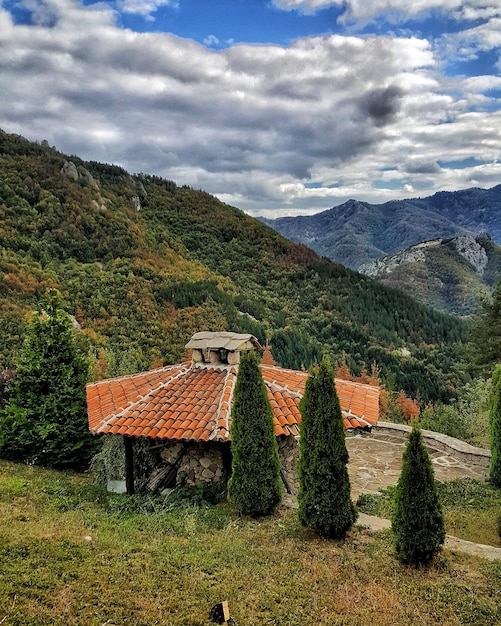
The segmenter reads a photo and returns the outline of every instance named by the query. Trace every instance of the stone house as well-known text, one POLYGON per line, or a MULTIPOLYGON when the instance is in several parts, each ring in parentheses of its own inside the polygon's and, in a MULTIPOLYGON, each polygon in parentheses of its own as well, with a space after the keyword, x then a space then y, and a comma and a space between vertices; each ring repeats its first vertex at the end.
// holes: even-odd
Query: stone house
MULTIPOLYGON (((93 433, 115 435, 120 444, 117 448, 117 466, 106 474, 109 487, 133 493, 135 488, 151 492, 160 492, 164 489, 186 484, 194 486, 228 479, 231 469, 231 453, 230 438, 232 402, 241 350, 262 349, 254 335, 226 332, 201 332, 195 334, 186 346, 191 353, 191 361, 136 374, 87 384, 87 396, 89 427, 93 433)), ((300 416, 299 407, 308 373, 276 367, 267 347, 261 361, 261 369, 272 409, 281 465, 281 473, 286 491, 295 495, 298 490, 297 465, 300 416)), ((379 420, 379 388, 344 380, 335 380, 346 429, 368 429, 379 420)))

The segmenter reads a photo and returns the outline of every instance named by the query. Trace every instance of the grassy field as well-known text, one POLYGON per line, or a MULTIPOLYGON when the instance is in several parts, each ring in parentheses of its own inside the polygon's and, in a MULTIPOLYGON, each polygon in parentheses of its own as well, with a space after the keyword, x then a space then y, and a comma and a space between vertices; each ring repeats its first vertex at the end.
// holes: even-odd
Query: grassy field
MULTIPOLYGON (((425 624, 491 626, 501 623, 501 561, 488 562, 445 550, 431 568, 414 570, 400 565, 392 555, 390 530, 374 534, 357 526, 343 542, 322 541, 299 526, 294 512, 284 509, 264 520, 237 517, 227 503, 214 506, 167 506, 158 500, 137 497, 111 496, 91 484, 89 477, 0 462, 0 625, 91 626, 209 625, 208 614, 214 604, 227 598, 235 626, 270 625, 292 626, 307 625, 385 626, 425 624)), ((474 520, 477 512, 472 508, 468 517, 474 520)))

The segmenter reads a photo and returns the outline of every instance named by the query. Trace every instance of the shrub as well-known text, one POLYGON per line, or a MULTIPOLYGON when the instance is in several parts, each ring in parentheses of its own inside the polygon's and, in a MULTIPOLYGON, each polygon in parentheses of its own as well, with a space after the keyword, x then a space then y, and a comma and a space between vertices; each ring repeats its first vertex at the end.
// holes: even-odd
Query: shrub
POLYGON ((317 372, 311 371, 307 381, 304 395, 300 406, 302 418, 301 428, 299 469, 300 489, 298 498, 299 504, 299 518, 302 523, 322 536, 329 538, 343 538, 356 520, 357 514, 351 499, 349 478, 347 468, 348 456, 341 410, 334 383, 333 369, 325 358, 317 372))
POLYGON ((394 535, 394 541, 397 557, 404 563, 415 566, 429 564, 438 553, 445 539, 445 529, 442 508, 435 483, 431 461, 423 442, 420 430, 414 425, 403 455, 402 469, 395 492, 394 511, 392 518, 392 528, 394 535))

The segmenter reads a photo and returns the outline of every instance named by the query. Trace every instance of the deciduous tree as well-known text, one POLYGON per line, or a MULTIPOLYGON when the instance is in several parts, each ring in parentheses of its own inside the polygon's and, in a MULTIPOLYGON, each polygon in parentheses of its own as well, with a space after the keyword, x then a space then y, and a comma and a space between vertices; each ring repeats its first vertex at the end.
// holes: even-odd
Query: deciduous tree
POLYGON ((232 474, 228 484, 229 499, 235 504, 240 514, 257 516, 270 514, 280 502, 282 495, 282 487, 277 443, 274 431, 273 416, 256 353, 251 351, 242 354, 234 392, 231 432, 232 474))
POLYGON ((333 369, 325 358, 317 371, 312 370, 307 380, 305 391, 300 407, 302 416, 300 446, 299 475, 300 482, 299 501, 299 518, 302 523, 322 536, 329 538, 343 538, 357 518, 356 510, 351 500, 350 485, 347 466, 349 456, 347 451, 341 410, 334 382, 333 369))
POLYGON ((445 538, 445 529, 442 508, 435 484, 433 470, 430 458, 423 442, 420 430, 415 425, 410 434, 403 456, 403 465, 395 493, 394 511, 392 519, 392 526, 397 557, 404 563, 416 566, 429 564, 440 550, 445 538))

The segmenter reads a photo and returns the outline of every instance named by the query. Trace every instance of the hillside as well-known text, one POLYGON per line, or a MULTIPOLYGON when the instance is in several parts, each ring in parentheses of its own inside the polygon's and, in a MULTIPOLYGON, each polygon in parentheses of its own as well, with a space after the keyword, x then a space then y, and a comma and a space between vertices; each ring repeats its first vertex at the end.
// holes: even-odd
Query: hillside
POLYGON ((115 375, 182 360, 186 341, 197 330, 229 330, 254 333, 262 342, 270 341, 277 364, 295 369, 319 361, 325 351, 339 364, 344 351, 353 374, 376 361, 387 384, 424 400, 449 398, 471 375, 466 360, 461 360, 466 327, 458 320, 417 305, 412 299, 318 256, 305 246, 291 243, 263 223, 201 191, 197 191, 154 176, 130 174, 118 167, 68 157, 45 144, 31 143, 18 136, 1 133, 0 138, 0 352, 0 369, 12 366, 21 343, 27 316, 49 287, 57 287, 95 360, 94 376, 115 375))
POLYGON ((363 264, 423 242, 467 233, 475 235, 487 232, 497 244, 501 244, 501 184, 489 190, 475 188, 453 192, 440 192, 430 197, 389 202, 379 205, 351 200, 341 205, 310 216, 286 217, 272 220, 260 218, 290 240, 310 246, 318 253, 357 271, 363 264))
POLYGON ((358 270, 389 287, 395 288, 409 294, 422 303, 443 311, 463 316, 471 315, 479 309, 481 299, 487 296, 501 274, 501 248, 488 235, 472 236, 467 234, 451 238, 428 241, 362 265, 358 270))

